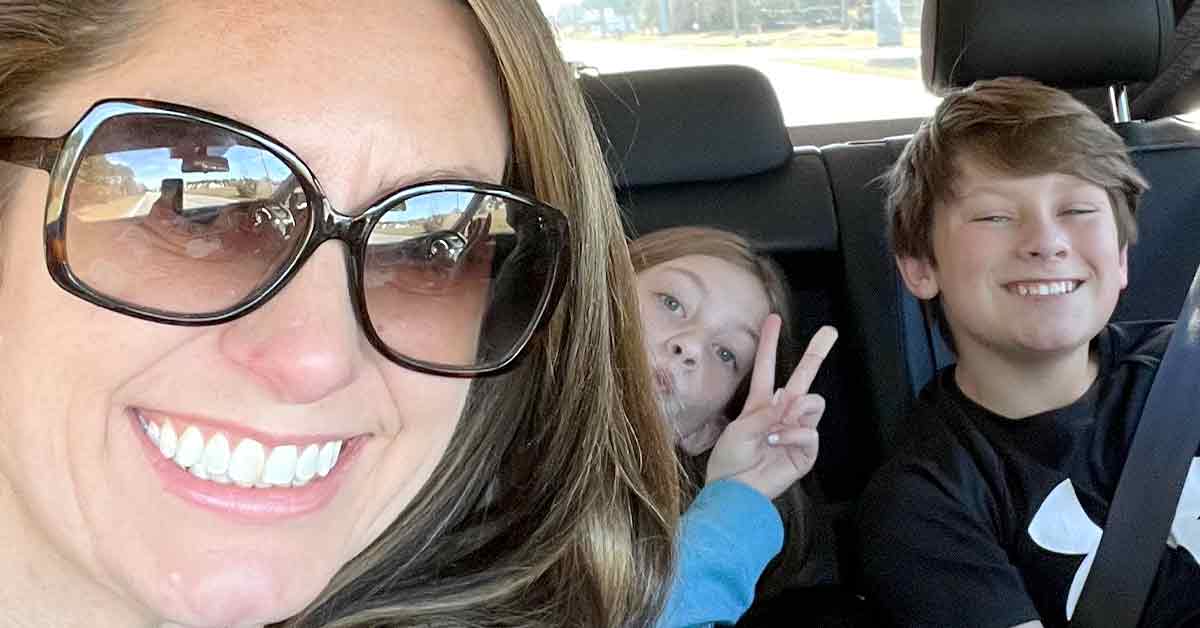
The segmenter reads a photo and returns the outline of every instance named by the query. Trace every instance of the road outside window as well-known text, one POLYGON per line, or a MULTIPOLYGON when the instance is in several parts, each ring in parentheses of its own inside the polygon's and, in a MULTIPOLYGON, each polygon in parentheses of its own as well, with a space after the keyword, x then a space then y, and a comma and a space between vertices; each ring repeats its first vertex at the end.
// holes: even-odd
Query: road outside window
POLYGON ((929 116, 939 100, 925 91, 919 73, 921 0, 540 0, 543 9, 556 27, 566 59, 604 73, 699 65, 736 64, 756 67, 770 79, 780 99, 788 126, 929 116))

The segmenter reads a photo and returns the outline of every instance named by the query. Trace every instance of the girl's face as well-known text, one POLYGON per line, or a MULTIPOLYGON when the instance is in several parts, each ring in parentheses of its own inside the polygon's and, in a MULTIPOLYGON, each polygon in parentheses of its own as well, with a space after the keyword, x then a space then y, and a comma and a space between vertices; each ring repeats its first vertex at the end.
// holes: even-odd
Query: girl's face
POLYGON ((748 271, 716 257, 695 255, 681 257, 646 269, 637 276, 639 303, 650 359, 655 371, 655 385, 665 414, 676 434, 678 444, 691 455, 701 453, 711 447, 725 424, 724 411, 741 381, 750 373, 757 348, 759 330, 770 311, 768 296, 760 280, 748 271))
MULTIPOLYGON (((407 371, 384 358, 366 342, 351 308, 343 253, 333 241, 322 246, 288 286, 262 308, 225 326, 189 328, 152 324, 99 309, 58 289, 46 272, 41 239, 48 177, 31 170, 21 180, 0 232, 0 304, 0 503, 0 531, 17 530, 23 545, 0 554, 71 584, 54 599, 80 602, 94 616, 206 626, 248 625, 286 618, 313 600, 337 570, 379 536, 424 485, 456 427, 469 382, 407 371), (302 455, 316 444, 325 472, 300 487, 244 488, 195 477, 165 457, 141 422, 171 425, 181 447, 203 443, 204 456, 222 438, 235 458, 239 447, 259 448, 267 467, 277 449, 302 455)), ((466 7, 439 0, 356 2, 354 11, 310 3, 254 2, 162 3, 145 37, 131 46, 126 62, 87 75, 47 96, 32 135, 61 136, 94 102, 107 98, 145 98, 183 104, 231 117, 267 133, 294 151, 311 167, 335 206, 349 213, 397 187, 438 177, 500 182, 509 148, 507 117, 486 43, 466 7)))

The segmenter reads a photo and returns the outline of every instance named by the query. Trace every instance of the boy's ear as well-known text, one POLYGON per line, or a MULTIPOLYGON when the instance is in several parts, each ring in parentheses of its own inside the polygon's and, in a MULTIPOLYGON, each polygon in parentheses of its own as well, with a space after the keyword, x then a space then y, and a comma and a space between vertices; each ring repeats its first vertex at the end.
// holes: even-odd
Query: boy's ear
POLYGON ((1124 290, 1128 284, 1128 267, 1127 258, 1128 244, 1121 247, 1119 256, 1120 286, 1121 290, 1124 290))
POLYGON ((919 299, 924 300, 930 300, 937 296, 940 291, 935 270, 931 261, 914 257, 902 256, 896 256, 897 267, 906 285, 911 293, 919 299))

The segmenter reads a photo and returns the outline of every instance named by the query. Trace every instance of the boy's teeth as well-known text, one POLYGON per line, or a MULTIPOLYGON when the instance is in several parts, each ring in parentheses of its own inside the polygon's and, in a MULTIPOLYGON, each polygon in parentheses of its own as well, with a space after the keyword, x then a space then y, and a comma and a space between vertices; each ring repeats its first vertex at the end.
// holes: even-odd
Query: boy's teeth
POLYGON ((1015 284, 1015 292, 1021 296, 1046 296, 1068 294, 1073 292, 1078 286, 1078 282, 1074 281, 1064 281, 1060 282, 1052 282, 1029 284, 1015 284))
POLYGON ((143 430, 163 455, 198 478, 221 484, 233 483, 246 488, 300 487, 319 477, 326 477, 337 464, 343 441, 331 441, 323 444, 295 445, 281 445, 268 449, 253 439, 243 437, 232 451, 227 437, 218 431, 206 440, 203 433, 196 426, 187 426, 180 435, 168 419, 160 426, 139 416, 138 420, 143 430))

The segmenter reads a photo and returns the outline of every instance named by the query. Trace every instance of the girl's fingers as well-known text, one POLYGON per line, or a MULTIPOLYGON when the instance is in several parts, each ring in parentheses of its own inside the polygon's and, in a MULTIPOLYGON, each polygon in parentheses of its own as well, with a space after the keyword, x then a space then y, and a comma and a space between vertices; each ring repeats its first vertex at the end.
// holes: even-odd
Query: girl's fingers
POLYGON ((769 314, 763 323, 760 331, 751 381, 746 403, 743 409, 755 409, 767 405, 775 391, 775 380, 776 354, 781 325, 781 318, 776 314, 769 314))
POLYGON ((729 424, 726 430, 734 430, 748 440, 756 440, 762 437, 773 425, 780 423, 785 402, 781 400, 778 404, 767 404, 751 412, 744 414, 729 424))
POLYGON ((819 394, 807 394, 790 399, 781 414, 780 422, 786 425, 816 428, 826 408, 826 400, 819 394))
POLYGON ((789 379, 786 388, 791 394, 802 395, 807 393, 823 362, 830 352, 838 337, 838 331, 833 326, 823 326, 814 335, 810 341, 794 372, 789 379))
POLYGON ((819 434, 815 429, 807 427, 780 426, 779 428, 771 431, 767 437, 768 445, 776 447, 790 447, 815 448, 819 443, 819 434))

